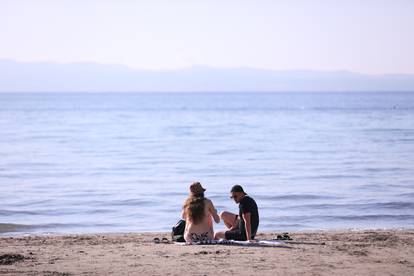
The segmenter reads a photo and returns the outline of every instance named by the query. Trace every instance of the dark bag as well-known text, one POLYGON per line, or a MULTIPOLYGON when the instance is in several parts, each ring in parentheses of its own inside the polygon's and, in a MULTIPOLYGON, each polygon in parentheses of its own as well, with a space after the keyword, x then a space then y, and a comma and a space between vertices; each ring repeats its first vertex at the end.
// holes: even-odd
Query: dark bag
POLYGON ((186 225, 186 221, 184 220, 179 220, 172 228, 172 241, 179 242, 185 242, 184 235, 185 227, 186 225))

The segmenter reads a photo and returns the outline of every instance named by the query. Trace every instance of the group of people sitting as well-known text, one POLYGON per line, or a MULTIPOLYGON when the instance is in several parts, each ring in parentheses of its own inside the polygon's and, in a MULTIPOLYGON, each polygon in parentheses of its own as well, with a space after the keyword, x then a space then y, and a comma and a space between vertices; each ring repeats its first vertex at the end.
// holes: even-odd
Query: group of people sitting
POLYGON ((183 205, 182 217, 186 222, 184 237, 187 243, 223 239, 245 241, 253 241, 259 225, 259 215, 257 205, 254 199, 247 195, 240 185, 236 185, 231 188, 230 194, 230 198, 234 200, 239 206, 239 214, 235 214, 227 211, 217 212, 211 200, 204 196, 205 190, 199 182, 195 182, 190 185, 190 194, 183 205), (222 220, 227 228, 227 231, 222 231, 214 232, 213 227, 213 219, 217 224, 222 220))

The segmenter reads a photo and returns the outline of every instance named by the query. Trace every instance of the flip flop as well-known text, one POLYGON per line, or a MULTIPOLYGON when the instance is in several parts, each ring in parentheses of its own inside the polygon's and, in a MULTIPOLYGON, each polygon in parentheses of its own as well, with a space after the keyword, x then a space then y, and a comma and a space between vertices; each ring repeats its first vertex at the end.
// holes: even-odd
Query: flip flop
POLYGON ((283 235, 277 235, 276 241, 277 240, 293 240, 289 235, 288 233, 283 233, 283 235))
POLYGON ((163 237, 161 241, 162 243, 169 244, 170 242, 167 238, 163 237))
POLYGON ((153 239, 153 242, 157 244, 160 243, 160 239, 157 237, 153 239))

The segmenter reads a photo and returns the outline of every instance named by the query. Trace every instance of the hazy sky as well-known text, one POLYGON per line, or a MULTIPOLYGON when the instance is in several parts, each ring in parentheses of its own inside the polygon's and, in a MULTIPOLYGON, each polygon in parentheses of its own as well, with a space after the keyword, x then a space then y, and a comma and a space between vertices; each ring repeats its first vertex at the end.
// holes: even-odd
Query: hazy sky
POLYGON ((82 62, 120 63, 134 68, 151 69, 173 69, 197 65, 220 67, 247 67, 283 70, 288 69, 346 70, 366 73, 414 73, 414 0, 297 0, 187 0, 150 0, 146 1, 118 0, 70 0, 66 1, 52 0, 0 0, 0 58, 12 59, 22 61, 82 62))

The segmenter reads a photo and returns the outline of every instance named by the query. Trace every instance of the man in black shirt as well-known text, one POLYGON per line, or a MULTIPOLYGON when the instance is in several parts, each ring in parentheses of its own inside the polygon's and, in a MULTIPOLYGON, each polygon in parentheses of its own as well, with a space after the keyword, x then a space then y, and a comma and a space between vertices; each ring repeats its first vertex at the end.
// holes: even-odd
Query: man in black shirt
POLYGON ((215 239, 224 238, 230 240, 252 241, 256 235, 259 223, 259 217, 257 205, 255 201, 249 196, 244 192, 243 188, 239 185, 234 185, 231 190, 231 197, 235 202, 239 204, 239 215, 234 214, 226 211, 220 213, 220 216, 229 230, 225 231, 217 232, 215 235, 215 239))

